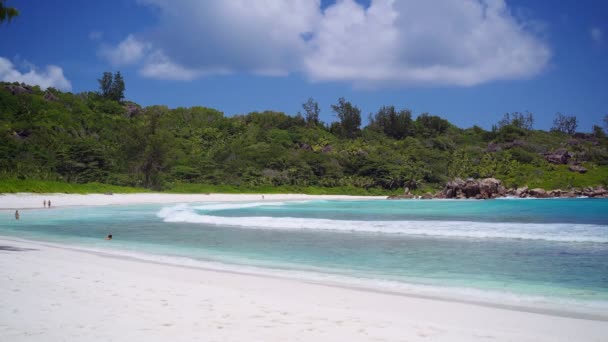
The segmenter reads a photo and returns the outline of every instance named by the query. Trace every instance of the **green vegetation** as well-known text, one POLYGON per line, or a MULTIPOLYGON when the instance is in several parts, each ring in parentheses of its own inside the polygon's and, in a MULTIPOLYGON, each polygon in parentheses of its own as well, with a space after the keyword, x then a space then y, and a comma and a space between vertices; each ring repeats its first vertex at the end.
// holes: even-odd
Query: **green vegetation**
POLYGON ((125 83, 120 72, 116 72, 113 76, 111 72, 104 72, 102 78, 98 80, 100 87, 100 95, 105 98, 116 101, 120 101, 124 99, 125 83))
POLYGON ((292 192, 315 194, 384 194, 401 193, 405 187, 417 193, 438 191, 452 177, 495 177, 503 180, 508 187, 525 185, 550 189, 604 185, 608 182, 608 142, 604 130, 597 124, 591 134, 573 133, 571 116, 555 123, 564 124, 553 131, 533 130, 533 114, 509 113, 490 131, 477 127, 462 129, 435 115, 424 113, 415 117, 410 110, 384 106, 370 116, 369 125, 362 127, 361 110, 342 97, 332 108, 339 121, 327 125, 319 121, 319 105, 311 98, 303 106, 304 113, 293 116, 273 111, 255 112, 227 117, 215 109, 200 107, 170 109, 164 106, 141 107, 135 103, 123 101, 124 83, 120 74, 106 73, 100 80, 100 91, 75 94, 8 83, 0 83, 0 192, 32 191, 37 192, 138 192, 148 190, 186 193, 229 192, 265 193, 292 192), (571 172, 566 165, 548 164, 543 154, 566 148, 574 161, 589 170, 584 174, 571 172))
POLYGON ((33 193, 73 193, 77 194, 96 193, 133 193, 150 192, 150 190, 142 188, 125 187, 119 186, 96 183, 79 184, 54 181, 28 180, 11 179, 3 179, 0 182, 0 193, 32 192, 33 193))
POLYGON ((0 23, 1 23, 7 20, 10 22, 12 18, 17 16, 19 15, 19 11, 15 8, 11 7, 7 7, 4 3, 5 3, 5 0, 0 0, 0 23))

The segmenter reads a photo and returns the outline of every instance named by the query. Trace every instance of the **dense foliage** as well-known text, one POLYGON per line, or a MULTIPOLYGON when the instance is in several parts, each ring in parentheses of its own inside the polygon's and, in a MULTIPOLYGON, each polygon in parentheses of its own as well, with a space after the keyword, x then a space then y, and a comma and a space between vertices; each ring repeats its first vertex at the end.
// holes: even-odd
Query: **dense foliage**
POLYGON ((477 127, 462 129, 437 116, 425 113, 414 118, 410 110, 385 106, 370 116, 369 126, 361 128, 361 113, 359 108, 341 97, 332 108, 340 121, 326 125, 319 121, 319 106, 311 99, 303 105, 304 115, 291 116, 275 111, 256 112, 228 117, 218 110, 204 107, 170 109, 164 106, 141 107, 131 102, 121 102, 111 96, 93 92, 75 94, 3 83, 0 87, 0 177, 6 184, 33 180, 85 183, 93 182, 158 190, 199 191, 222 188, 243 191, 274 188, 289 191, 296 189, 339 189, 325 192, 372 193, 399 192, 405 187, 419 191, 430 191, 441 187, 451 177, 498 177, 511 187, 524 185, 557 188, 606 184, 608 176, 608 143, 601 127, 596 126, 591 134, 568 134, 558 130, 549 132, 532 130, 533 114, 510 113, 490 131, 477 127), (560 148, 567 149, 574 161, 589 169, 586 174, 571 172, 566 165, 549 164, 542 155, 560 148))

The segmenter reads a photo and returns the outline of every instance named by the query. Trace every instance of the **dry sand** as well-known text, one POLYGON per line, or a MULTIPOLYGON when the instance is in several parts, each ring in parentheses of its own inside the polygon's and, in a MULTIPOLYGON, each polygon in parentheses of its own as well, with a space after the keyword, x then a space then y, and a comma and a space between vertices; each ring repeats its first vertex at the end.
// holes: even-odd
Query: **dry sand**
POLYGON ((0 341, 606 341, 608 336, 608 322, 556 316, 461 303, 366 291, 306 283, 301 281, 183 267, 147 262, 8 238, 0 238, 0 341))
POLYGON ((75 206, 119 205, 130 204, 163 203, 210 202, 237 201, 257 201, 262 200, 262 195, 265 200, 289 200, 334 199, 385 199, 387 196, 362 196, 328 195, 284 194, 179 194, 153 193, 121 194, 106 195, 102 194, 88 194, 84 195, 74 194, 40 194, 19 193, 15 194, 0 194, 0 209, 16 209, 43 208, 43 200, 51 200, 52 207, 75 206))

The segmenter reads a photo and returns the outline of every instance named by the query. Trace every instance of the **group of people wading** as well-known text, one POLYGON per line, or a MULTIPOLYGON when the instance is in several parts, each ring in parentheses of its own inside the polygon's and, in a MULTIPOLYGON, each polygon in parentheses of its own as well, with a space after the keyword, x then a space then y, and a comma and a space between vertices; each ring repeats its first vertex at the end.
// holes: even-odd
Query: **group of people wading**
MULTIPOLYGON (((43 203, 44 208, 50 208, 51 206, 51 200, 44 200, 43 203)), ((19 210, 16 210, 15 213, 15 219, 18 220, 20 219, 20 215, 19 210)))
MULTIPOLYGON (((44 208, 50 208, 51 206, 51 200, 44 200, 43 203, 44 208)), ((20 215, 19 210, 16 210, 15 213, 15 219, 18 220, 20 219, 20 215)), ((105 238, 107 240, 112 240, 113 237, 112 234, 108 234, 105 238)))

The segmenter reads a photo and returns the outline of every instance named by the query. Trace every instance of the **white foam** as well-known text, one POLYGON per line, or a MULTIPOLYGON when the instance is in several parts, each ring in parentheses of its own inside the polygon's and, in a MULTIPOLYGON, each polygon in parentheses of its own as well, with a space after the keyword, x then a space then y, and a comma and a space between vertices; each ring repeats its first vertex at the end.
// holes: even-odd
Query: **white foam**
POLYGON ((452 221, 368 221, 346 220, 316 219, 289 217, 230 217, 200 214, 194 211, 198 207, 191 207, 186 204, 163 208, 156 214, 166 222, 180 222, 239 227, 256 229, 309 230, 322 230, 342 232, 358 232, 446 237, 481 238, 498 238, 576 242, 589 242, 608 243, 608 227, 602 225, 584 224, 549 223, 545 224, 523 223, 452 221))

